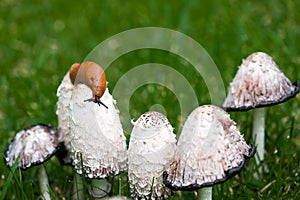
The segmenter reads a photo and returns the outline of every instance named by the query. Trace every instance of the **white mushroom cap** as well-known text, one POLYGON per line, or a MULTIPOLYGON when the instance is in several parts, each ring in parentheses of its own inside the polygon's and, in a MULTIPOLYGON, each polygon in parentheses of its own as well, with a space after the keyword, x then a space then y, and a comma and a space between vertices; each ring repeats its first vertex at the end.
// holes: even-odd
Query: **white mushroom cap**
POLYGON ((207 105, 196 108, 189 116, 185 123, 178 142, 175 157, 175 162, 164 173, 164 181, 167 186, 175 190, 192 190, 207 186, 211 186, 217 183, 223 182, 240 171, 244 164, 245 158, 253 156, 254 150, 252 146, 246 144, 243 137, 235 125, 235 122, 231 120, 228 114, 220 108, 210 105, 207 105))
POLYGON ((57 90, 58 101, 57 102, 57 108, 56 112, 58 119, 58 127, 59 141, 64 143, 64 146, 66 150, 68 155, 64 158, 63 159, 65 163, 71 163, 70 152, 71 152, 70 139, 70 112, 69 114, 70 106, 70 102, 72 95, 72 93, 74 86, 71 82, 69 74, 69 72, 67 72, 57 90))
POLYGON ((114 174, 115 175, 127 170, 127 158, 126 141, 120 121, 119 116, 119 111, 115 108, 116 102, 107 89, 101 99, 108 107, 108 109, 93 102, 84 102, 88 97, 92 96, 92 92, 90 88, 83 84, 76 84, 74 87, 70 105, 70 114, 71 120, 70 124, 71 128, 71 148, 73 164, 78 174, 84 173, 81 166, 82 164, 86 175, 89 178, 104 178, 114 174))
POLYGON ((254 108, 267 106, 281 103, 295 96, 299 91, 299 86, 297 82, 291 83, 289 79, 282 73, 276 64, 270 56, 265 53, 261 52, 256 52, 247 57, 243 62, 238 71, 230 86, 229 92, 227 97, 222 106, 225 110, 229 111, 240 110, 248 110, 254 108))
POLYGON ((44 124, 38 124, 32 126, 17 133, 8 146, 5 151, 5 159, 7 163, 11 168, 17 159, 19 159, 17 166, 23 169, 29 168, 31 166, 40 164, 49 159, 56 152, 59 145, 58 136, 57 132, 52 126, 44 124))
POLYGON ((134 199, 164 199, 171 195, 171 190, 164 186, 162 176, 164 171, 170 164, 173 160, 176 144, 175 134, 173 133, 173 129, 168 120, 164 115, 158 112, 152 112, 143 113, 136 122, 132 122, 134 126, 131 135, 128 152, 128 174, 131 192, 134 199))

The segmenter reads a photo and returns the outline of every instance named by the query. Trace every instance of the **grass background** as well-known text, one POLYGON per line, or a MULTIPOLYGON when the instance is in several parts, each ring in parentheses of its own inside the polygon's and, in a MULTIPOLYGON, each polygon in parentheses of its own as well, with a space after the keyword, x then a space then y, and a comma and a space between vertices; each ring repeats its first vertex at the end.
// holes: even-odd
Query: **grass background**
MULTIPOLYGON (((3 188, 7 189, 5 199, 36 199, 40 193, 36 176, 39 167, 34 167, 26 171, 15 170, 12 177, 2 158, 6 146, 17 131, 35 123, 49 123, 57 126, 56 109, 56 90, 60 82, 72 63, 83 60, 90 51, 103 40, 122 31, 134 28, 150 26, 167 28, 180 31, 198 41, 207 51, 218 67, 226 87, 233 78, 242 59, 256 51, 263 51, 271 55, 284 73, 293 81, 300 79, 299 71, 300 61, 300 1, 289 1, 271 0, 262 2, 257 0, 249 1, 230 0, 225 2, 216 0, 202 1, 98 1, 74 1, 1 0, 0 13, 0 123, 0 196, 3 195, 3 188), (4 184, 11 177, 9 185, 4 184)), ((247 170, 223 184, 213 187, 213 195, 215 199, 237 199, 241 198, 254 199, 300 199, 300 164, 300 131, 299 96, 283 104, 266 109, 266 141, 265 162, 268 167, 259 180, 255 180, 252 175, 253 171, 247 170)), ((114 62, 112 67, 106 73, 111 91, 118 79, 132 67, 140 64, 152 62, 167 64, 182 73, 198 93, 199 106, 210 102, 206 87, 200 75, 175 55, 156 50, 139 50, 125 55, 114 62)), ((154 104, 159 104, 164 107, 175 130, 180 128, 178 103, 173 93, 165 88, 155 85, 149 85, 138 89, 130 99, 131 115, 136 118, 154 104)), ((45 164, 54 193, 59 199, 68 198, 73 175, 71 167, 60 165, 55 157, 45 164)), ((248 142, 251 138, 252 111, 244 113, 231 113, 232 117, 238 124, 248 142)), ((194 192, 179 192, 171 199, 194 199, 194 192)), ((128 196, 128 185, 123 181, 122 194, 128 196)), ((112 195, 118 195, 117 188, 112 195)), ((126 175, 121 176, 126 180, 126 175)))

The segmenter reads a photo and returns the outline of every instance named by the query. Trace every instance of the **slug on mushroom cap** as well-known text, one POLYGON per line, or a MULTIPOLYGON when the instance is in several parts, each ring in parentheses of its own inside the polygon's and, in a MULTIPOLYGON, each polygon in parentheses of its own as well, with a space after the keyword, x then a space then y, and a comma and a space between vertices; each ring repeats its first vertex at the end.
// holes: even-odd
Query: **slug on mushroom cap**
POLYGON ((235 125, 235 122, 231 120, 228 114, 222 109, 212 105, 206 105, 197 108, 189 115, 184 125, 179 139, 177 145, 174 162, 170 166, 164 173, 164 183, 173 190, 193 190, 223 182, 240 171, 244 164, 246 158, 252 157, 254 153, 254 148, 246 143, 243 137, 235 125))
POLYGON ((69 71, 71 81, 73 85, 80 83, 87 85, 92 90, 94 98, 92 99, 87 99, 84 101, 92 101, 96 103, 101 104, 107 108, 107 107, 100 99, 104 93, 106 89, 107 83, 105 74, 103 69, 97 64, 93 62, 87 62, 89 61, 81 63, 75 63, 71 66, 70 73, 69 71))
POLYGON ((163 184, 162 173, 170 164, 173 159, 175 151, 176 143, 175 135, 173 133, 173 129, 168 120, 164 115, 158 112, 154 112, 153 111, 142 114, 137 121, 132 123, 134 126, 131 135, 128 152, 128 174, 131 192, 134 199, 165 199, 172 194, 172 191, 163 184))
POLYGON ((38 124, 32 126, 17 133, 5 150, 5 159, 7 163, 11 168, 14 163, 19 158, 17 166, 22 169, 26 169, 32 166, 41 164, 47 160, 53 155, 55 154, 59 146, 59 143, 57 131, 50 125, 42 124, 38 124))
POLYGON ((296 82, 292 83, 280 70, 276 64, 270 56, 265 53, 261 52, 257 52, 250 55, 244 60, 230 86, 229 92, 227 97, 222 106, 226 111, 238 111, 247 110, 260 107, 265 107, 267 106, 281 103, 295 96, 299 91, 299 84, 296 82))
MULTIPOLYGON (((86 102, 85 99, 95 93, 92 85, 82 79, 89 78, 90 71, 94 72, 92 80, 102 80, 103 75, 100 66, 92 62, 83 62, 82 64, 74 63, 70 70, 65 76, 61 84, 58 89, 58 101, 57 105, 58 124, 60 136, 60 140, 64 142, 70 156, 75 169, 78 174, 85 172, 85 176, 89 178, 105 178, 112 175, 116 175, 121 172, 127 170, 127 156, 126 143, 119 117, 119 112, 116 107, 116 102, 110 94, 107 87, 101 97, 109 107, 109 109, 100 108, 92 102, 86 102), (83 164, 83 170, 80 164, 83 164), (100 71, 96 70, 100 67, 100 71)), ((105 79, 105 87, 106 85, 106 77, 105 79)))

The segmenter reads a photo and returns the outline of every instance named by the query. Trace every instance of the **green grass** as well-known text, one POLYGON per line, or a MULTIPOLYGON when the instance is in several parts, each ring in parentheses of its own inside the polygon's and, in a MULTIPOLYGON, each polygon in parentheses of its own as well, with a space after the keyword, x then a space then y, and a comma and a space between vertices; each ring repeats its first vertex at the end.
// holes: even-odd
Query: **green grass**
MULTIPOLYGON (((300 12, 300 2, 275 0, 263 1, 245 1, 231 0, 226 2, 214 0, 204 1, 167 1, 163 2, 153 1, 91 1, 87 2, 59 1, 28 1, 2 0, 0 10, 0 132, 1 136, 0 147, 0 196, 4 199, 37 199, 40 195, 37 176, 38 166, 25 171, 8 168, 2 160, 5 148, 17 131, 36 123, 49 123, 57 126, 56 109, 56 90, 60 82, 72 63, 83 60, 94 47, 107 38, 118 33, 132 28, 152 26, 177 30, 193 38, 206 49, 218 67, 227 88, 243 58, 255 51, 264 51, 271 55, 284 73, 293 81, 300 80, 300 12)), ((299 109, 300 95, 283 104, 266 109, 266 139, 265 162, 268 168, 257 181, 253 177, 254 159, 250 160, 241 174, 224 183, 213 188, 214 199, 300 199, 300 115, 299 109)), ((185 76, 197 93, 199 105, 210 103, 208 91, 202 78, 190 65, 176 55, 158 50, 145 49, 126 54, 115 61, 106 72, 111 92, 119 78, 131 68, 141 64, 153 62, 165 64, 172 67, 185 76)), ((180 113, 179 104, 172 92, 161 86, 148 85, 138 89, 130 99, 130 113, 134 119, 155 104, 161 104, 166 111, 169 119, 177 132, 180 128, 178 117, 180 113)), ((73 179, 73 172, 70 166, 61 166, 55 157, 45 164, 53 193, 60 199, 71 199, 73 179)), ((248 142, 251 137, 252 110, 244 113, 231 113, 248 142)), ((113 179, 113 195, 129 195, 126 173, 113 179)), ((179 192, 171 199, 194 199, 194 192, 179 192)))

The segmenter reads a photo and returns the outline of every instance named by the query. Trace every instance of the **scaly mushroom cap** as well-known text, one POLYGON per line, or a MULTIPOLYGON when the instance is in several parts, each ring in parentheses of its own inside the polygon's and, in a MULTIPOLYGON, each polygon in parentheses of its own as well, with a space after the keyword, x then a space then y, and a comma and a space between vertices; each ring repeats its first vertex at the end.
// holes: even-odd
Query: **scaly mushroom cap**
POLYGON ((173 159, 175 151, 176 143, 175 135, 173 133, 173 129, 168 120, 163 114, 156 112, 147 112, 140 116, 140 117, 136 122, 132 122, 134 126, 131 135, 128 152, 128 174, 131 192, 134 199, 165 199, 172 194, 170 189, 164 186, 162 176, 164 171, 170 164, 173 159))
POLYGON ((21 168, 21 169, 25 169, 31 167, 31 166, 40 164, 49 159, 56 152, 59 145, 58 136, 57 132, 52 126, 44 124, 38 124, 23 130, 17 133, 8 146, 5 151, 5 159, 8 164, 11 168, 18 158, 19 159, 17 166, 21 168))
POLYGON ((67 156, 63 158, 64 163, 69 164, 71 163, 71 158, 70 154, 71 150, 70 141, 70 117, 69 108, 72 95, 72 92, 74 87, 70 79, 69 72, 67 72, 57 90, 57 98, 58 96, 56 115, 57 113, 58 121, 58 129, 59 141, 64 143, 64 146, 67 152, 67 156))
POLYGON ((240 171, 244 164, 245 158, 252 157, 254 153, 254 150, 252 146, 246 144, 243 137, 235 125, 235 122, 231 120, 228 114, 220 108, 210 105, 206 105, 197 108, 189 115, 187 120, 184 125, 177 146, 175 157, 175 161, 164 173, 164 181, 167 186, 175 190, 192 190, 207 186, 211 186, 217 183, 223 182, 240 171))
POLYGON ((247 110, 255 108, 268 106, 281 103, 295 96, 299 91, 299 86, 297 82, 291 83, 289 79, 281 72, 276 64, 270 56, 262 52, 257 52, 248 56, 246 60, 244 60, 230 86, 229 92, 227 97, 222 106, 226 111, 234 111, 247 110))
POLYGON ((74 86, 70 106, 70 120, 71 131, 70 135, 71 141, 71 149, 74 168, 75 168, 78 174, 83 174, 83 169, 87 178, 104 178, 112 175, 116 175, 123 171, 127 171, 127 158, 126 141, 120 121, 118 111, 115 106, 116 102, 109 93, 107 88, 102 98, 106 102, 108 109, 102 106, 99 106, 93 102, 84 102, 84 100, 92 95, 92 90, 87 86, 83 84, 78 84, 74 86), (84 169, 81 168, 82 164, 84 169))

